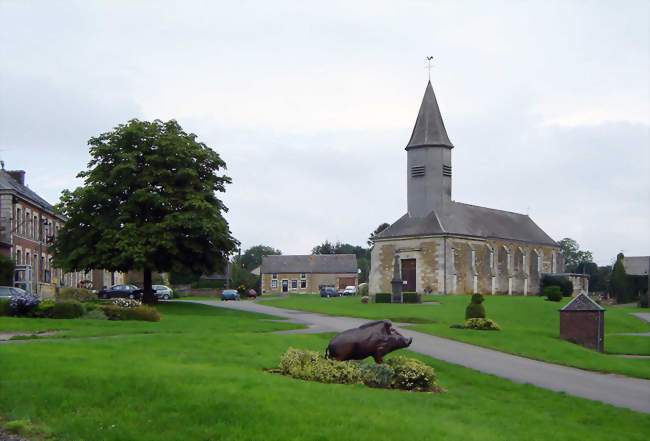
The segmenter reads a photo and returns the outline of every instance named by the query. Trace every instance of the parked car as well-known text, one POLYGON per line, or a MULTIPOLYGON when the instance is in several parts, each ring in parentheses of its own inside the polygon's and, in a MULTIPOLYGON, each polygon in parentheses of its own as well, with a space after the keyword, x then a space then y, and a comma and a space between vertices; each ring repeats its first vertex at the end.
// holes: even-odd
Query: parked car
POLYGON ((320 296, 323 297, 339 297, 341 294, 333 287, 324 287, 320 289, 320 296))
POLYGON ((240 300, 240 296, 237 290, 233 289, 226 289, 222 291, 221 295, 221 299, 222 301, 231 300, 240 300))
POLYGON ((22 289, 17 287, 5 286, 0 286, 0 298, 8 299, 14 296, 15 295, 22 294, 26 294, 26 291, 22 289))
POLYGON ((173 298, 173 293, 172 289, 166 286, 162 285, 153 285, 152 287, 155 291, 155 296, 160 300, 168 300, 172 298, 173 298))
POLYGON ((357 290, 355 286, 346 286, 343 292, 343 295, 346 296, 353 296, 357 294, 357 290))
POLYGON ((141 300, 143 294, 143 290, 134 285, 115 285, 109 288, 105 288, 98 292, 98 298, 102 299, 121 298, 125 298, 141 300))

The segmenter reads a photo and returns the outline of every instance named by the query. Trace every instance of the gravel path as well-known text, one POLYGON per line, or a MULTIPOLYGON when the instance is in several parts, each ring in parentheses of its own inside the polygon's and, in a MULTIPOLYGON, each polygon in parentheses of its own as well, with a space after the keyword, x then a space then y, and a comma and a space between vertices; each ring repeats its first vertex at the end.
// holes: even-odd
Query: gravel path
MULTIPOLYGON (((543 388, 630 409, 650 414, 650 381, 610 374, 603 374, 534 360, 460 342, 400 328, 401 334, 414 339, 410 350, 451 363, 460 365, 511 380, 518 383, 528 383, 543 388)), ((273 307, 254 302, 187 301, 217 307, 264 314, 281 317, 325 331, 338 332, 358 326, 368 321, 364 319, 330 316, 273 307)))

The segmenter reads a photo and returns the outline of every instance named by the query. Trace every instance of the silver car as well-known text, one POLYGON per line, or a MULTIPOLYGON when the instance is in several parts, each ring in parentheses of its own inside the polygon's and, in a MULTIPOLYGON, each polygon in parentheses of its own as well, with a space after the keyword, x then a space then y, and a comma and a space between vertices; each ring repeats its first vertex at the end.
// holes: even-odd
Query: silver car
POLYGON ((166 286, 162 285, 153 285, 152 287, 155 291, 155 295, 158 299, 167 300, 173 298, 173 293, 172 289, 166 286))
POLYGON ((18 294, 26 294, 26 291, 20 288, 8 286, 0 286, 0 299, 8 299, 18 294))

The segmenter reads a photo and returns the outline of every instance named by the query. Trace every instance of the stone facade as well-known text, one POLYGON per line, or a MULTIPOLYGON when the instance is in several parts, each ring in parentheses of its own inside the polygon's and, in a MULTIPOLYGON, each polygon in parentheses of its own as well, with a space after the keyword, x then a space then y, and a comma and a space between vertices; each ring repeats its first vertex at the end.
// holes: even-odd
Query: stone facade
POLYGON ((308 293, 318 292, 321 286, 332 286, 338 289, 349 285, 356 286, 358 285, 357 273, 265 273, 261 275, 261 285, 262 293, 278 293, 285 292, 308 293), (286 291, 283 291, 283 281, 287 281, 287 286, 286 291))
POLYGON ((369 291, 373 294, 380 292, 390 292, 394 257, 397 252, 401 260, 416 259, 416 291, 453 294, 472 293, 520 295, 533 295, 539 292, 540 273, 554 273, 558 271, 554 263, 558 261, 559 248, 546 245, 535 245, 503 240, 482 240, 448 236, 440 237, 425 237, 382 239, 377 240, 372 248, 369 291))

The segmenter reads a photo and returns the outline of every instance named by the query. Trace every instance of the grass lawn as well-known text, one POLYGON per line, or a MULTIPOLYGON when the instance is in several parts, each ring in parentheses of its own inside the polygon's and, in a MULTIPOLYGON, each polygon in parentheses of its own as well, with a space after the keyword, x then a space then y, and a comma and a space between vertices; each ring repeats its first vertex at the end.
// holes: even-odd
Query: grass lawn
POLYGON ((547 440, 551 434, 554 440, 645 440, 650 430, 650 416, 505 380, 417 355, 435 368, 447 393, 428 394, 372 389, 362 386, 328 385, 297 380, 262 371, 276 366, 280 355, 290 346, 323 351, 329 335, 278 335, 267 332, 293 326, 267 321, 261 316, 189 304, 160 304, 163 320, 155 323, 0 318, 0 330, 23 330, 65 329, 65 337, 0 345, 0 414, 6 420, 28 420, 56 440, 283 440, 481 440, 547 440))
POLYGON ((469 296, 462 295, 444 296, 428 296, 426 300, 436 300, 440 305, 415 304, 361 304, 359 297, 346 297, 326 299, 313 295, 293 295, 282 299, 269 300, 263 304, 268 305, 335 315, 359 317, 371 319, 390 319, 394 321, 419 323, 411 329, 532 358, 591 370, 615 373, 642 378, 650 378, 650 359, 634 359, 620 357, 612 354, 650 355, 650 337, 611 335, 621 333, 650 332, 650 325, 629 313, 644 311, 640 308, 624 307, 609 308, 605 313, 605 355, 559 339, 559 316, 558 309, 569 301, 550 302, 536 296, 486 296, 484 303, 488 318, 494 319, 503 329, 498 332, 479 331, 448 328, 452 323, 463 323, 465 306, 469 303, 469 296))

